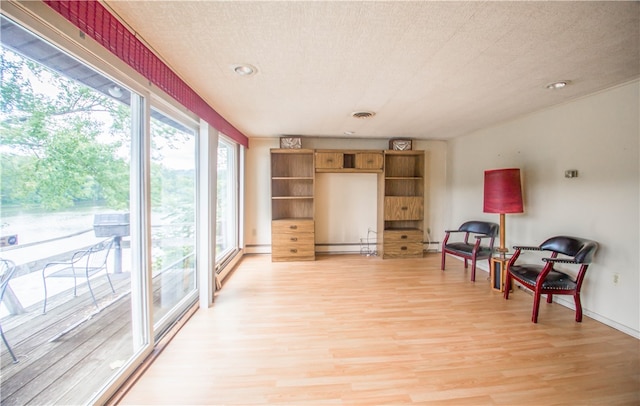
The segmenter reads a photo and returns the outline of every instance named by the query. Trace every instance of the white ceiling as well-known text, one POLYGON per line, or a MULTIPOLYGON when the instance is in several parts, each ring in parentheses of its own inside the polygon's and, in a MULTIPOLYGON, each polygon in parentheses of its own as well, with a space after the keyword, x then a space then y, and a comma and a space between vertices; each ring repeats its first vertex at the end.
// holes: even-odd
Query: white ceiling
POLYGON ((448 139, 632 80, 640 76, 640 2, 412 2, 390 1, 375 2, 309 1, 261 2, 229 1, 108 1, 104 2, 216 111, 249 137, 271 137, 285 135, 322 136, 344 136, 345 131, 354 131, 354 137, 448 139), (232 71, 237 64, 254 64, 259 73, 243 78, 232 71), (571 85, 561 90, 550 91, 544 86, 558 80, 571 80, 571 85), (351 118, 352 111, 375 111, 373 119, 351 118))

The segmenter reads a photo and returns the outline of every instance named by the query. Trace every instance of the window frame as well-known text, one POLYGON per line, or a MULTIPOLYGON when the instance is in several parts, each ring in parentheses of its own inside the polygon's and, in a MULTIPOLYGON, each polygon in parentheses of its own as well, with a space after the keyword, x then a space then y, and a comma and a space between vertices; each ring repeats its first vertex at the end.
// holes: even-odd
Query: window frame
MULTIPOLYGON (((241 185, 243 185, 244 175, 242 169, 244 166, 244 147, 229 137, 225 136, 223 133, 219 133, 218 142, 218 147, 221 142, 233 147, 234 161, 233 165, 234 169, 233 184, 235 189, 233 198, 236 209, 234 223, 235 233, 233 247, 219 257, 216 252, 215 260, 216 278, 220 281, 222 281, 243 255, 243 217, 242 215, 244 207, 244 196, 241 185)), ((213 242, 217 248, 217 240, 213 242)), ((216 178, 216 189, 217 187, 217 176, 216 178)), ((217 198, 216 200, 216 208, 217 206, 217 198)))
MULTIPOLYGON (((198 181, 200 172, 200 159, 199 152, 200 128, 197 122, 192 119, 192 117, 185 115, 158 97, 151 95, 150 111, 154 110, 164 115, 193 132, 195 147, 194 151, 195 167, 195 178, 194 183, 195 187, 194 200, 194 215, 196 228, 194 245, 196 262, 195 269, 195 277, 196 289, 181 299, 169 312, 154 323, 152 314, 150 315, 152 320, 152 329, 155 343, 158 343, 168 331, 173 324, 198 301, 201 280, 199 274, 200 270, 197 262, 199 246, 198 241, 199 234, 198 229, 204 221, 200 221, 198 205, 200 201, 200 190, 198 181)), ((149 129, 151 125, 150 114, 149 116, 149 129)), ((154 305, 150 302, 151 308, 152 310, 154 305)), ((151 146, 149 146, 149 153, 151 150, 151 146)), ((149 141, 151 136, 149 131, 149 141)), ((150 179, 148 184, 151 185, 150 179)))
POLYGON ((135 372, 139 366, 153 351, 159 337, 154 338, 152 320, 151 270, 150 191, 150 125, 151 107, 181 117, 177 121, 199 129, 196 133, 196 159, 200 158, 196 165, 196 252, 209 245, 210 249, 205 253, 197 254, 196 265, 197 281, 201 307, 203 303, 202 297, 208 297, 207 303, 212 303, 214 290, 213 275, 202 270, 214 269, 214 262, 211 250, 215 248, 215 225, 213 233, 202 231, 208 227, 200 225, 211 222, 201 218, 203 213, 215 214, 215 199, 206 198, 212 194, 210 188, 202 189, 203 184, 215 185, 210 178, 215 178, 215 158, 211 152, 212 146, 207 146, 208 152, 200 151, 202 137, 212 132, 205 122, 158 88, 109 51, 80 31, 67 20, 42 2, 15 2, 5 1, 0 4, 0 12, 6 17, 97 71, 128 88, 139 96, 132 99, 132 107, 141 118, 137 121, 132 119, 132 133, 136 138, 132 139, 131 188, 130 205, 132 209, 131 226, 132 234, 136 229, 141 237, 130 243, 137 252, 132 259, 132 264, 142 270, 143 278, 137 286, 132 286, 132 298, 134 289, 142 291, 141 300, 137 305, 140 314, 133 318, 134 328, 140 328, 142 333, 135 338, 143 345, 122 368, 119 374, 115 375, 90 399, 90 403, 105 404, 135 372), (214 237, 211 243, 211 233, 214 237))

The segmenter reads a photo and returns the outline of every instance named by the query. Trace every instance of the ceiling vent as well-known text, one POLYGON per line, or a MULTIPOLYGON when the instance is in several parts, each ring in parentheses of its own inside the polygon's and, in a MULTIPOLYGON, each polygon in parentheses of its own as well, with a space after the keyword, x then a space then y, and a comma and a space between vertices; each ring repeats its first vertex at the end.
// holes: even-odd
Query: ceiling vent
POLYGON ((375 114, 374 112, 364 111, 360 111, 358 112, 354 112, 350 115, 352 115, 352 117, 361 119, 370 118, 374 116, 375 114))

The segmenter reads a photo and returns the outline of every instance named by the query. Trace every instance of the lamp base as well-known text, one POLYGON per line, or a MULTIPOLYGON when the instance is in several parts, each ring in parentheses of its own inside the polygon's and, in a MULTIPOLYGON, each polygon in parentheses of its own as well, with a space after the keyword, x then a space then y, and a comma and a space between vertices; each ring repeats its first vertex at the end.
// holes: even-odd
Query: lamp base
MULTIPOLYGON (((491 288, 496 291, 503 292, 506 287, 506 280, 507 264, 509 260, 503 253, 500 257, 495 257, 491 258, 490 263, 490 272, 491 288)), ((509 285, 509 291, 511 288, 509 285)))

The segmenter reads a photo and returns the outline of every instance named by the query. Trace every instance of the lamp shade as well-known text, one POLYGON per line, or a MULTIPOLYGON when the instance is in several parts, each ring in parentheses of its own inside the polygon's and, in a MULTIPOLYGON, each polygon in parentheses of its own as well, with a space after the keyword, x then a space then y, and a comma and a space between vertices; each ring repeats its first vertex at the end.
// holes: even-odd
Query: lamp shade
POLYGON ((506 169, 487 170, 484 174, 484 213, 523 213, 523 204, 520 174, 520 168, 508 168, 506 169))

